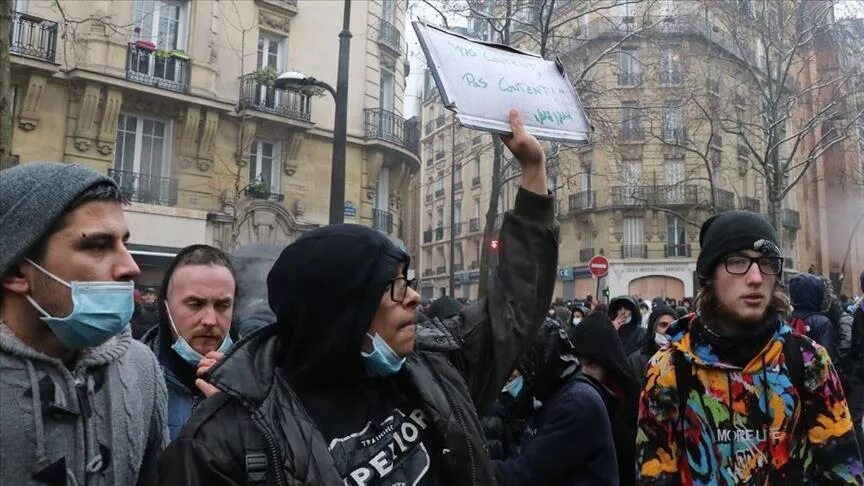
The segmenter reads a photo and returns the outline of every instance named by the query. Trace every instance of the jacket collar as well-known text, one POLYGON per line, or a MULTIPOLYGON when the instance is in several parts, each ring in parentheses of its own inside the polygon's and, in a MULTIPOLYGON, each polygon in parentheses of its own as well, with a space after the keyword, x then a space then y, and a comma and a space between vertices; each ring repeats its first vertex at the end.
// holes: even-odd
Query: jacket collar
POLYGON ((274 381, 277 364, 279 345, 276 324, 271 324, 255 331, 234 344, 221 360, 211 368, 205 377, 207 381, 227 394, 242 401, 260 404, 268 395, 274 381))

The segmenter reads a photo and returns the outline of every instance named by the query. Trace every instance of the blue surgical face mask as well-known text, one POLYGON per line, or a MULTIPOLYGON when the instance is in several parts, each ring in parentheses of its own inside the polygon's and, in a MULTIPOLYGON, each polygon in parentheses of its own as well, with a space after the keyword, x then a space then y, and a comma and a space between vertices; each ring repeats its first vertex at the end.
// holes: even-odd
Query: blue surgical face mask
POLYGON ((397 373, 402 367, 406 358, 400 358, 385 341, 376 333, 374 336, 367 333, 367 335, 372 341, 373 351, 370 353, 361 352, 366 370, 371 376, 385 376, 397 373))
MULTIPOLYGON (((197 366, 204 357, 192 347, 188 343, 179 332, 174 324, 173 317, 166 301, 165 305, 170 325, 177 337, 171 348, 185 361, 192 366, 197 366)), ((216 351, 220 353, 225 353, 234 344, 230 334, 226 334, 222 342, 216 351)))
POLYGON ((656 333, 654 338, 655 342, 656 345, 661 348, 671 342, 670 336, 666 334, 662 333, 656 333))
POLYGON ((572 325, 576 326, 577 325, 581 323, 582 319, 581 317, 576 317, 572 318, 572 325))
POLYGON ((507 393, 514 399, 518 397, 522 390, 524 382, 523 377, 520 375, 507 383, 502 390, 503 393, 507 393))
POLYGON ((43 315, 40 319, 47 324, 53 333, 64 346, 71 349, 81 349, 99 346, 122 331, 128 324, 134 312, 133 282, 87 282, 77 281, 67 282, 30 260, 25 260, 45 274, 70 289, 73 306, 71 313, 67 316, 62 318, 51 316, 29 294, 24 297, 43 315))

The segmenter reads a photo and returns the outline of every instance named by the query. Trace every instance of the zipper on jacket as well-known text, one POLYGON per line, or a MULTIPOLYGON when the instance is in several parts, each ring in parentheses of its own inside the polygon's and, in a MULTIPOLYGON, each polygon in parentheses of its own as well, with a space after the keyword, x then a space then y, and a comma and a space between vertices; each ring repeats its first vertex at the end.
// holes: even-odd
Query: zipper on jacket
POLYGON ((470 440, 470 436, 464 416, 461 409, 456 405, 450 389, 445 380, 443 380, 427 358, 424 357, 430 370, 439 382, 444 390, 448 402, 455 413, 458 422, 463 432, 469 457, 470 468, 471 472, 471 484, 477 485, 477 477, 476 460, 474 456, 474 451, 470 440))
POLYGON ((269 429, 259 415, 259 411, 253 409, 251 415, 252 421, 263 435, 268 447, 268 451, 276 478, 275 478, 277 486, 286 486, 286 481, 283 477, 283 475, 279 451, 272 434, 269 429))

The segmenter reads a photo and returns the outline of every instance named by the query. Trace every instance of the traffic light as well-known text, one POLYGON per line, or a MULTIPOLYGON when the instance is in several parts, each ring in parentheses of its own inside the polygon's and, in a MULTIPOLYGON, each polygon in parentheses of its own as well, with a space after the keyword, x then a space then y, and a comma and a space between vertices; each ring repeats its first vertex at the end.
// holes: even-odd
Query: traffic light
POLYGON ((499 241, 497 240, 491 240, 490 243, 490 249, 494 251, 496 251, 499 249, 500 245, 499 241))
POLYGON ((603 296, 608 298, 610 294, 609 287, 607 286, 602 290, 602 294, 603 296))

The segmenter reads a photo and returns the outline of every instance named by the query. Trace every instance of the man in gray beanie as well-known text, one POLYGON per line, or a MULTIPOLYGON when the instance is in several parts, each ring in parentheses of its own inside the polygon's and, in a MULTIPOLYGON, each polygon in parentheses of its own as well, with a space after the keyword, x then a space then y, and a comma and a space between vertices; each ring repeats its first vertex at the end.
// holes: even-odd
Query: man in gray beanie
POLYGON ((702 286, 696 298, 697 314, 677 320, 666 333, 670 340, 649 360, 639 406, 637 445, 640 484, 862 484, 864 474, 850 415, 839 378, 825 349, 805 336, 796 335, 784 321, 790 307, 780 282, 784 262, 775 230, 761 215, 745 211, 729 211, 709 218, 701 228, 697 273, 702 286))
POLYGON ((133 311, 133 280, 140 272, 125 245, 129 235, 122 208, 124 199, 114 181, 80 165, 56 163, 28 164, 0 171, 0 367, 3 371, 0 381, 0 477, 4 484, 152 484, 157 456, 167 444, 166 389, 157 360, 147 347, 133 339, 128 324, 133 311))

